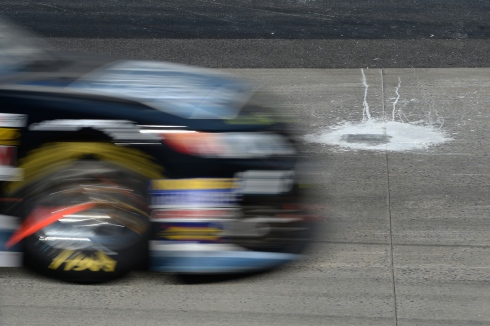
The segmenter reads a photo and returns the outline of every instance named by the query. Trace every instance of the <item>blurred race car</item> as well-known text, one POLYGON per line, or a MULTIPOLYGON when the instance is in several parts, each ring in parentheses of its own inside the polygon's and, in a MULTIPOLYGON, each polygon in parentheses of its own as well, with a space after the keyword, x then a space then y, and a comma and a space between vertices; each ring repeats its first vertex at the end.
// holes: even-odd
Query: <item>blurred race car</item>
POLYGON ((23 265, 46 275, 71 282, 98 282, 114 279, 135 268, 147 265, 151 270, 180 273, 224 273, 267 269, 297 258, 310 240, 315 223, 302 208, 296 168, 299 158, 293 141, 284 124, 274 121, 258 99, 252 85, 230 76, 208 70, 161 62, 117 60, 97 57, 63 55, 33 47, 9 24, 1 23, 0 28, 0 172, 2 212, 0 216, 0 266, 14 266, 23 265))

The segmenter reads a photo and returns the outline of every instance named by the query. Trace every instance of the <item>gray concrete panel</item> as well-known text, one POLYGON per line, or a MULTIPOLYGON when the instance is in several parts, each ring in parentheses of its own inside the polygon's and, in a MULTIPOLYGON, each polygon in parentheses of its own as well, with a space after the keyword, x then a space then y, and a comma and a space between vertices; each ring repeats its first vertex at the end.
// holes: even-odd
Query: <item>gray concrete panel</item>
POLYGON ((490 67, 490 43, 487 39, 425 40, 373 39, 354 39, 344 40, 336 39, 302 40, 224 39, 136 39, 112 38, 107 39, 87 38, 53 38, 47 39, 55 48, 64 51, 92 53, 135 59, 160 60, 217 68, 357 68, 361 67, 378 68, 417 68, 490 67))
MULTIPOLYGON (((431 69, 402 70, 386 69, 384 73, 385 94, 393 96, 393 91, 398 84, 398 76, 402 76, 399 89, 400 99, 396 111, 401 110, 402 118, 397 112, 396 119, 407 121, 423 121, 427 125, 432 118, 434 128, 440 128, 453 140, 422 153, 392 153, 388 155, 389 167, 390 193, 394 243, 458 245, 489 245, 490 223, 488 217, 490 210, 488 204, 488 185, 490 181, 490 168, 488 162, 490 143, 486 134, 490 120, 490 75, 487 69, 454 69, 443 71, 431 69)), ((386 108, 393 108, 393 99, 386 99, 386 108)))
POLYGON ((395 269, 398 315, 399 325, 487 325, 490 321, 490 314, 488 308, 490 304, 490 292, 487 285, 490 280, 490 257, 488 253, 488 248, 479 248, 463 246, 395 246, 395 269))
POLYGON ((393 305, 389 251, 386 246, 343 244, 324 244, 315 246, 308 257, 276 272, 243 279, 225 281, 220 283, 187 285, 181 284, 172 276, 155 273, 136 273, 118 282, 97 286, 85 286, 64 284, 38 277, 16 269, 1 269, 0 287, 2 291, 2 320, 5 325, 18 325, 40 321, 46 325, 65 321, 75 325, 86 325, 89 321, 97 324, 112 325, 160 324, 164 320, 166 325, 217 325, 221 323, 233 325, 257 324, 286 325, 348 325, 354 323, 364 325, 393 325, 393 305))

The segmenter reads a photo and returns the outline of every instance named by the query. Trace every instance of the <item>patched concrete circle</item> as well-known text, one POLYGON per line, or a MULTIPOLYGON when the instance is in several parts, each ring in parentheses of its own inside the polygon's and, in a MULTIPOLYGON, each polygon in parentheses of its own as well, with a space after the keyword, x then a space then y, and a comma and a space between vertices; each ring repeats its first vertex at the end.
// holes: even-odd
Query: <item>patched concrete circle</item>
POLYGON ((323 132, 304 136, 304 140, 308 142, 330 145, 346 150, 363 150, 396 151, 424 150, 447 141, 452 140, 442 130, 431 126, 397 122, 395 121, 384 121, 370 120, 365 122, 359 123, 345 122, 341 124, 330 128, 323 132))

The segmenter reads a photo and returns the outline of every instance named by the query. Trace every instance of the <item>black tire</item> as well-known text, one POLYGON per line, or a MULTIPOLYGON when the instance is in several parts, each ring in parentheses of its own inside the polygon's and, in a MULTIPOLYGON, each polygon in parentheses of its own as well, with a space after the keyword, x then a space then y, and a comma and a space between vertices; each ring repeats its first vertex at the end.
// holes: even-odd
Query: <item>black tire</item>
POLYGON ((24 218, 24 236, 22 240, 24 252, 24 263, 26 267, 36 272, 64 281, 80 283, 95 283, 113 280, 144 264, 147 256, 147 248, 150 226, 148 215, 146 195, 147 191, 147 179, 133 171, 111 163, 102 161, 81 159, 25 185, 15 191, 14 196, 24 198, 23 202, 12 208, 16 215, 24 218), (25 232, 33 224, 38 223, 35 232, 25 232), (57 221, 41 227, 49 219, 57 221))

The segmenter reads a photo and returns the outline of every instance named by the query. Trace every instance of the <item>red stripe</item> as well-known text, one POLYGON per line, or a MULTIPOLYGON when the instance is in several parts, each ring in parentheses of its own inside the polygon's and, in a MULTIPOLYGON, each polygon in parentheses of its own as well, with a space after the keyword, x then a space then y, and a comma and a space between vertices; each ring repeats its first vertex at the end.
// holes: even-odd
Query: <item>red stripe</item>
POLYGON ((35 211, 34 211, 28 216, 23 224, 19 230, 15 233, 12 236, 8 241, 5 246, 6 250, 19 242, 23 239, 30 235, 59 220, 65 216, 89 209, 95 206, 96 203, 90 202, 68 207, 64 209, 57 211, 53 214, 37 223, 32 224, 28 222, 33 219, 35 211))

